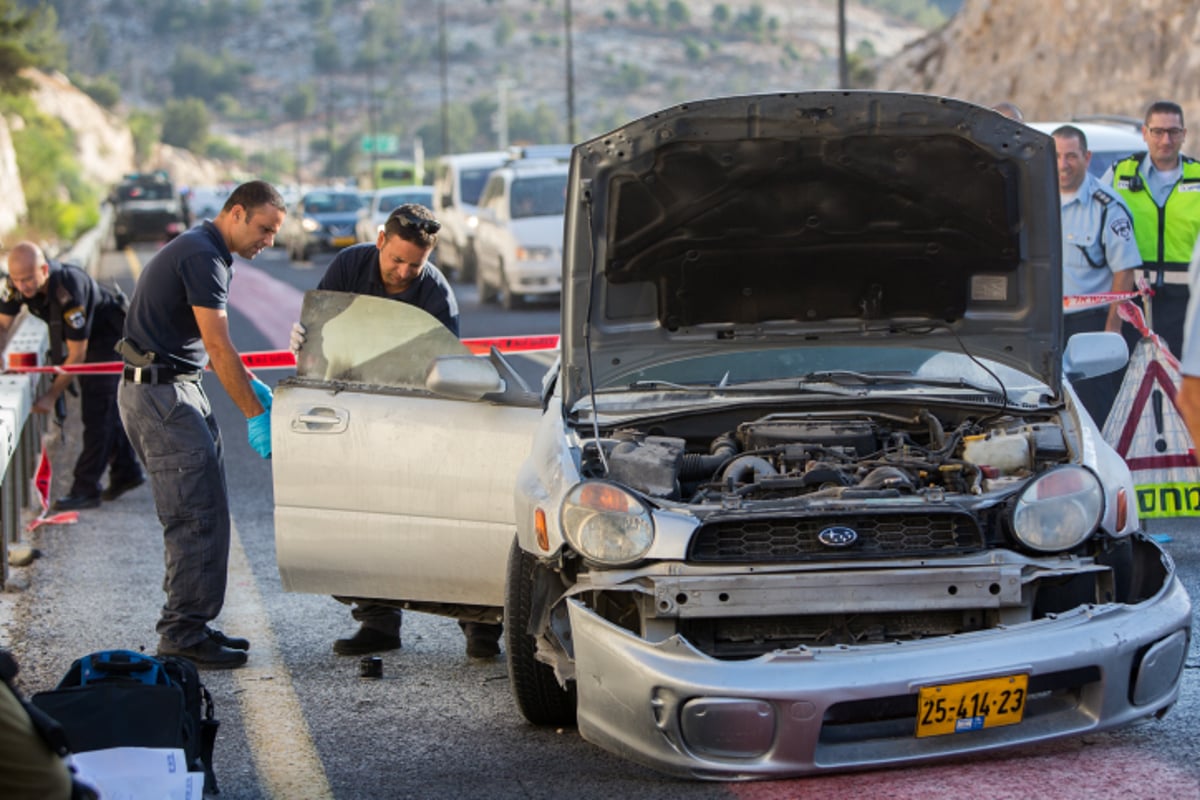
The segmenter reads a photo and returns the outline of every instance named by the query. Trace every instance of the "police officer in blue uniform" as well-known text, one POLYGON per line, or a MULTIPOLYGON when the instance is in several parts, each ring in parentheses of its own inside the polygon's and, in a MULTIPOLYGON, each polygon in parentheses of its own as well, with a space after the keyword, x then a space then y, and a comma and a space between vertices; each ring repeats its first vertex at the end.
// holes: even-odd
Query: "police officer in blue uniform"
MULTIPOLYGON (((54 364, 75 364, 116 361, 115 345, 120 338, 125 316, 124 297, 105 288, 79 267, 46 259, 41 249, 32 242, 19 242, 8 255, 8 278, 0 292, 0 332, 9 330, 22 305, 49 325, 51 360, 54 364)), ((118 416, 116 398, 119 375, 83 375, 78 376, 83 437, 81 451, 75 465, 73 484, 68 494, 54 501, 53 510, 64 511, 98 507, 102 500, 112 500, 145 483, 145 476, 118 416), (100 481, 108 470, 110 483, 103 489, 100 481)), ((56 375, 47 390, 34 402, 33 411, 49 414, 74 378, 71 374, 56 375)))
MULTIPOLYGON (((1063 291, 1066 296, 1129 291, 1134 287, 1135 271, 1142 263, 1134 233, 1132 216, 1118 193, 1092 175, 1088 169, 1091 159, 1085 133, 1075 126, 1063 125, 1051 133, 1056 143, 1060 196, 1062 205, 1063 291)), ((1120 386, 1121 370, 1110 374, 1074 382, 1073 386, 1088 412, 1098 424, 1103 425, 1120 386)), ((1067 309, 1064 318, 1065 336, 1087 331, 1120 331, 1122 322, 1117 312, 1117 304, 1087 309, 1067 309)))
POLYGON ((285 215, 285 203, 271 184, 253 180, 234 189, 219 214, 173 239, 147 262, 134 290, 119 351, 126 361, 117 404, 133 445, 147 466, 164 537, 166 599, 156 629, 159 634, 158 655, 186 656, 203 669, 237 668, 247 662, 248 640, 229 636, 207 625, 222 611, 226 587, 231 528, 221 433, 200 379, 208 364, 247 421, 248 442, 264 459, 270 456, 270 389, 247 371, 231 339, 227 309, 234 253, 250 260, 272 243, 285 215))
MULTIPOLYGON (((350 246, 337 254, 318 285, 318 290, 337 291, 394 299, 422 309, 437 319, 453 333, 459 336, 459 310, 453 290, 441 272, 428 261, 436 242, 440 224, 428 209, 418 204, 404 204, 393 210, 375 242, 350 246)), ((341 602, 353 605, 352 615, 361 627, 352 637, 335 640, 332 650, 341 655, 354 655, 400 648, 401 611, 397 608, 358 598, 336 597, 341 602)), ((467 640, 467 655, 474 658, 489 658, 498 655, 502 625, 479 621, 459 620, 467 640)), ((292 329, 291 349, 298 354, 305 340, 305 328, 297 322, 292 329)))

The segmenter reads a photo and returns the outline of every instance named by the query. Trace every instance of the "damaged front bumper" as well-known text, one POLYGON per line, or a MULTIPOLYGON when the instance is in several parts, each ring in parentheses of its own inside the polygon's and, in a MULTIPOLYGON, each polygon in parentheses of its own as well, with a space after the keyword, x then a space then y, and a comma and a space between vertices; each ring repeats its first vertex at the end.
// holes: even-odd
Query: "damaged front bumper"
POLYGON ((721 660, 707 655, 678 634, 651 642, 601 617, 579 597, 567 598, 581 736, 605 748, 669 774, 708 779, 775 778, 903 764, 1099 731, 1164 713, 1176 700, 1190 636, 1191 604, 1168 556, 1146 538, 1138 546, 1159 549, 1165 567, 1161 585, 1140 602, 1087 605, 1040 619, 968 633, 861 646, 801 647, 776 651, 747 660, 721 660), (1028 695, 1022 720, 1015 724, 919 738, 916 733, 920 688, 1028 674, 1028 695))

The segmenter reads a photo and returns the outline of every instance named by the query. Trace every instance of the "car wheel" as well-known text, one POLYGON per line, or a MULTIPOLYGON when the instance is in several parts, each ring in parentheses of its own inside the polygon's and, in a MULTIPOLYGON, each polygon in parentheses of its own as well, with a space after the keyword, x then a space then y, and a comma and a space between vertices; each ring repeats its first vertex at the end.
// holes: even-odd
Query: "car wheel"
POLYGON ((502 268, 500 279, 502 295, 502 307, 506 310, 510 311, 522 306, 521 296, 513 292, 510 287, 507 278, 502 268))
POLYGON ((475 284, 478 292, 479 302, 482 304, 488 304, 496 301, 496 291, 487 283, 481 270, 476 270, 474 277, 475 284))
POLYGON ((468 283, 475 279, 478 271, 477 259, 472 247, 464 247, 459 249, 458 256, 458 265, 456 271, 457 280, 468 283))
POLYGON ((558 683, 552 668, 536 659, 536 641, 528 631, 533 609, 537 574, 545 569, 514 540, 508 561, 505 606, 505 620, 506 652, 511 686, 519 711, 531 723, 537 725, 574 725, 576 717, 576 694, 574 683, 566 690, 558 683))

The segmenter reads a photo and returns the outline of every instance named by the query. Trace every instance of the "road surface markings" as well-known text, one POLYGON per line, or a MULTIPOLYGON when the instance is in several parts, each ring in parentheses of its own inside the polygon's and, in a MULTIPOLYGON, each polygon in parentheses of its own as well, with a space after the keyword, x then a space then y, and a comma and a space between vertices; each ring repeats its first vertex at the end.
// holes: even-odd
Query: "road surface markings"
POLYGON ((281 659, 267 612, 236 528, 232 526, 229 564, 229 585, 222 617, 231 635, 244 636, 254 642, 248 664, 232 672, 246 736, 262 789, 267 797, 295 800, 331 800, 333 795, 296 695, 290 673, 281 659))

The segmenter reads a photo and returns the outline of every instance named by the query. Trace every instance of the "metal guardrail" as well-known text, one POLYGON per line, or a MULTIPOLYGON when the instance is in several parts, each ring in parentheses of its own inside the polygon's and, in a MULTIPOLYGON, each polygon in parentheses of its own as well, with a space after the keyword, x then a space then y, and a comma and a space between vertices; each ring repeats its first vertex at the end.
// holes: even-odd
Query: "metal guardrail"
MULTIPOLYGON (((40 510, 33 484, 47 423, 45 416, 31 414, 33 402, 44 389, 47 378, 40 374, 0 375, 0 537, 0 590, 8 584, 8 548, 21 540, 27 510, 40 510)), ((23 311, 10 332, 5 348, 0 354, 3 366, 7 367, 11 353, 35 354, 38 365, 46 364, 49 341, 48 328, 44 322, 23 311)), ((112 208, 106 204, 102 209, 99 224, 83 236, 69 249, 55 258, 84 267, 91 275, 96 275, 103 247, 111 234, 112 208)))

